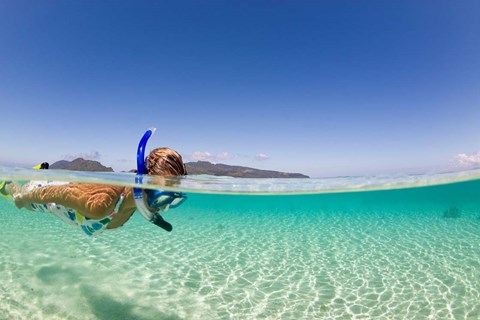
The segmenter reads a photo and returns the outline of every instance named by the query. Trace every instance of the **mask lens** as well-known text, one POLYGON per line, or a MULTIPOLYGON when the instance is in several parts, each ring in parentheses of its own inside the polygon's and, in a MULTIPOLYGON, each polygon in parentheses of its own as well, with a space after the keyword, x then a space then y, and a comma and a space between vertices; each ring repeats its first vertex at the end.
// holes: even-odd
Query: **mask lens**
POLYGON ((159 208, 165 206, 170 206, 175 207, 181 204, 186 198, 183 194, 179 193, 171 192, 156 190, 146 190, 147 197, 147 201, 150 207, 155 208, 159 208))
POLYGON ((158 207, 168 204, 171 202, 171 197, 164 195, 153 200, 153 201, 151 204, 151 206, 155 208, 158 207))
POLYGON ((186 198, 182 197, 176 197, 175 199, 174 197, 170 205, 173 209, 174 208, 178 206, 186 200, 186 198))

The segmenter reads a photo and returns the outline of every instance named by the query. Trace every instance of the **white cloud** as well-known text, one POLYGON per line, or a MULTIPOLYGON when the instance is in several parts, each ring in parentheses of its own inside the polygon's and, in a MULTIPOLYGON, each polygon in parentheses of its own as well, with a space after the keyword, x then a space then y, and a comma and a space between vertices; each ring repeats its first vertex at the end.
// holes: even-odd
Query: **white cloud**
POLYGON ((197 152, 193 152, 190 156, 191 161, 208 161, 212 162, 217 160, 222 161, 229 160, 233 158, 233 154, 232 156, 229 152, 222 152, 216 155, 214 155, 207 151, 195 151, 197 152))
POLYGON ((467 155, 468 154, 458 154, 455 158, 455 162, 458 166, 466 168, 472 168, 470 167, 480 166, 480 151, 476 153, 467 155))
POLYGON ((96 160, 96 161, 100 160, 101 156, 101 154, 97 151, 96 151, 93 150, 88 153, 68 154, 64 156, 64 160, 70 160, 68 161, 74 160, 78 158, 82 158, 86 160, 96 160))
POLYGON ((255 155, 255 160, 259 161, 263 161, 268 159, 271 158, 267 155, 263 153, 260 153, 255 155))
POLYGON ((229 160, 233 158, 234 157, 227 152, 223 152, 221 153, 216 155, 216 159, 221 160, 229 160))
MULTIPOLYGON (((208 161, 214 163, 217 161, 223 161, 230 160, 234 158, 253 158, 252 156, 246 155, 236 154, 238 155, 233 155, 226 151, 222 152, 218 154, 214 155, 207 151, 195 151, 189 157, 191 161, 208 161)), ((255 160, 260 161, 266 160, 270 158, 269 156, 263 153, 260 153, 253 156, 255 160)))
POLYGON ((192 153, 191 158, 192 160, 201 161, 209 161, 213 159, 214 158, 212 154, 208 152, 204 151, 196 151, 192 153))

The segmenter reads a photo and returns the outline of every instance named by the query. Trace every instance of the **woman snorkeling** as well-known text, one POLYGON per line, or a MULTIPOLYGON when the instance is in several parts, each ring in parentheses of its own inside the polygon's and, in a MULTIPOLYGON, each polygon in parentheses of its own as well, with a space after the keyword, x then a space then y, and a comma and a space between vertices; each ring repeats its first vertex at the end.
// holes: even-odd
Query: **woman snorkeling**
MULTIPOLYGON (((120 227, 138 210, 147 220, 168 231, 172 230, 171 224, 165 221, 159 213, 170 208, 176 208, 186 200, 186 195, 182 193, 159 190, 153 190, 119 186, 84 183, 76 183, 32 181, 22 186, 12 182, 3 182, 0 186, 0 194, 4 197, 12 196, 17 207, 39 212, 50 212, 66 222, 78 226, 88 235, 97 235, 106 230, 120 227)), ((147 141, 156 129, 149 129, 144 135, 139 145, 137 155, 137 170, 136 183, 142 183, 143 175, 167 177, 187 175, 187 171, 180 154, 169 148, 155 148, 145 159, 144 152, 147 141)), ((48 168, 48 164, 42 164, 44 169, 48 168)))

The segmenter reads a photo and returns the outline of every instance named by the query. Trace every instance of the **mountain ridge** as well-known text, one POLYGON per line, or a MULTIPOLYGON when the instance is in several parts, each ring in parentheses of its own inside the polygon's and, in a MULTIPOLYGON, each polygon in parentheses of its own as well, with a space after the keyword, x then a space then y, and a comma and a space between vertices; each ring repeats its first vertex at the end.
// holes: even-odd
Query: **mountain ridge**
POLYGON ((106 172, 114 172, 114 170, 110 167, 103 166, 100 162, 92 160, 86 160, 82 158, 78 158, 71 161, 63 160, 57 161, 50 165, 49 169, 58 169, 78 171, 106 172))
MULTIPOLYGON (((264 170, 241 166, 221 164, 216 164, 206 161, 198 161, 196 162, 189 162, 185 163, 189 175, 197 175, 202 174, 218 176, 226 176, 246 178, 310 178, 302 173, 291 173, 269 170, 264 170)), ((113 168, 104 166, 100 162, 92 160, 86 160, 82 158, 78 158, 72 161, 64 160, 57 161, 50 165, 51 169, 69 170, 78 171, 109 172, 114 172, 113 168)))
POLYGON ((189 162, 185 163, 187 170, 188 174, 207 174, 217 176, 225 176, 249 178, 309 178, 309 177, 300 173, 291 173, 268 170, 257 169, 248 167, 232 165, 220 164, 216 164, 206 161, 199 161, 195 162, 189 162))

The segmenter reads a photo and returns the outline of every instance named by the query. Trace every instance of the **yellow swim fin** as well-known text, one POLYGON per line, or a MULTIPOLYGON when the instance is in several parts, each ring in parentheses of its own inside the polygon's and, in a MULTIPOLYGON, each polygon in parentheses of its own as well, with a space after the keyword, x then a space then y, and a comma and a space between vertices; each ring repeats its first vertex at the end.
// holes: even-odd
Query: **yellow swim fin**
POLYGON ((44 162, 40 164, 33 167, 33 169, 47 169, 49 168, 49 164, 48 162, 44 162))
POLYGON ((5 187, 8 181, 0 181, 0 197, 6 198, 7 199, 11 198, 11 195, 7 193, 7 190, 6 192, 5 187))

